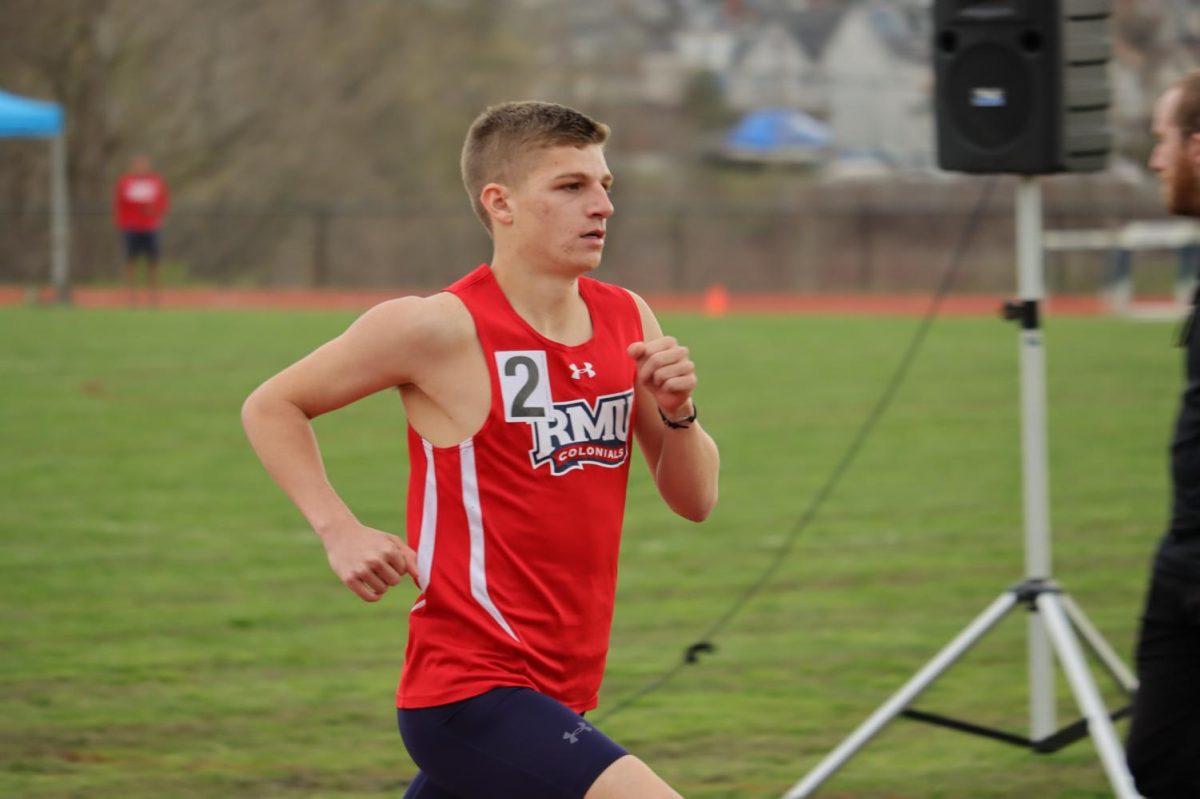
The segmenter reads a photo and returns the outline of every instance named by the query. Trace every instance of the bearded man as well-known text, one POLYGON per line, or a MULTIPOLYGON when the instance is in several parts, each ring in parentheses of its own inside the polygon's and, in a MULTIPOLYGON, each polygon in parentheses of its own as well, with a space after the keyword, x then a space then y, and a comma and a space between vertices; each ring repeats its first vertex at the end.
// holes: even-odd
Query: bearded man
MULTIPOLYGON (((1172 510, 1169 525, 1155 556, 1136 652, 1139 684, 1127 746, 1128 762, 1139 792, 1149 799, 1200 798, 1200 333, 1196 328, 1198 290, 1179 342, 1186 351, 1186 380, 1171 448, 1172 510)), ((1200 70, 1184 76, 1158 100, 1154 115, 1155 148, 1148 164, 1162 182, 1167 209, 1173 214, 1200 218, 1200 70)))

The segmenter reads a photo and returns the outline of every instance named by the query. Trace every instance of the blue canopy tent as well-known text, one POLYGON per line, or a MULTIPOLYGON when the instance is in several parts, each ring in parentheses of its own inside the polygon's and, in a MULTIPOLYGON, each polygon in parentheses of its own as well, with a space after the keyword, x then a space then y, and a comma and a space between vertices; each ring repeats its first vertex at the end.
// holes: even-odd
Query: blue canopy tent
POLYGON ((800 110, 784 108, 767 108, 753 111, 745 115, 725 137, 721 153, 730 160, 783 163, 815 163, 827 151, 832 139, 829 127, 800 110))
POLYGON ((65 124, 63 110, 56 104, 26 98, 0 90, 0 138, 32 138, 49 139, 51 146, 51 275, 59 301, 69 301, 68 206, 66 171, 65 124))

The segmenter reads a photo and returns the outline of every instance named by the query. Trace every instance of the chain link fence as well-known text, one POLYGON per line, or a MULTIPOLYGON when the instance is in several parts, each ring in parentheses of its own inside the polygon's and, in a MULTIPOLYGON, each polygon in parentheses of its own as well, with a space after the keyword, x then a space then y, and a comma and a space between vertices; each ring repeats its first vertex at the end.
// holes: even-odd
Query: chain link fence
MULTIPOLYGON (((641 291, 689 293, 719 282, 735 292, 923 292, 933 285, 980 189, 977 182, 959 180, 906 185, 814 187, 788 202, 774 206, 701 202, 675 203, 622 202, 612 220, 601 277, 641 291)), ((164 278, 167 283, 231 287, 323 287, 420 290, 438 290, 490 256, 490 240, 465 204, 424 208, 339 205, 245 207, 181 205, 172 211, 162 232, 164 278)), ((1047 229, 1110 228, 1134 219, 1162 217, 1161 202, 1152 189, 1065 178, 1066 187, 1047 183, 1046 224, 1047 229)), ((1004 292, 1012 288, 1015 257, 1012 192, 1000 190, 968 254, 968 264, 955 290, 962 292, 1004 292)), ((0 283, 43 286, 48 280, 48 216, 45 209, 0 210, 0 283)), ((107 207, 82 204, 72 214, 72 276, 76 285, 118 283, 122 276, 122 248, 107 207)), ((1091 252, 1048 256, 1048 287, 1052 293, 1085 293, 1097 290, 1105 277, 1106 259, 1091 252)), ((1175 264, 1170 252, 1145 258, 1146 263, 1175 264)), ((1163 285, 1169 285, 1170 270, 1141 270, 1140 274, 1163 271, 1163 285)))

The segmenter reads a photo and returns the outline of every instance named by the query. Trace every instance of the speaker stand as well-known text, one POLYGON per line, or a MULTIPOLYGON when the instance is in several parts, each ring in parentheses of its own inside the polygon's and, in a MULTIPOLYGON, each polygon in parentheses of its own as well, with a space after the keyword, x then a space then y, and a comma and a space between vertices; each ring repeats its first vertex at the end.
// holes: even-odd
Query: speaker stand
POLYGON ((1005 318, 1021 323, 1020 367, 1023 487, 1025 532, 1025 580, 1004 592, 808 774, 785 794, 784 799, 806 798, 898 715, 1027 748, 1044 755, 1090 735, 1113 792, 1120 799, 1134 799, 1138 797, 1112 722, 1129 714, 1128 706, 1109 714, 1094 681, 1076 634, 1080 635, 1121 689, 1131 697, 1138 687, 1134 676, 1066 592, 1051 578, 1046 419, 1045 354, 1039 307, 1044 297, 1041 188, 1035 177, 1022 177, 1017 190, 1016 213, 1019 301, 1005 304, 1005 318), (1028 654, 1030 733, 1027 737, 911 708, 910 704, 1005 616, 1020 605, 1028 609, 1028 654), (1056 730, 1053 655, 1058 657, 1083 719, 1056 730))

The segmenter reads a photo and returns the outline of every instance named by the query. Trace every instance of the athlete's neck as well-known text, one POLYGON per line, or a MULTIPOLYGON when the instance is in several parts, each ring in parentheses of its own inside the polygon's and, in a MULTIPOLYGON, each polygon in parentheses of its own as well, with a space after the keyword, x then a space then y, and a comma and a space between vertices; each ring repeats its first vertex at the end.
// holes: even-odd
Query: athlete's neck
POLYGON ((586 341, 592 336, 592 326, 587 307, 580 294, 577 276, 534 271, 497 255, 490 267, 502 291, 516 312, 537 331, 549 339, 572 346, 586 341))

